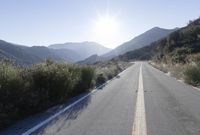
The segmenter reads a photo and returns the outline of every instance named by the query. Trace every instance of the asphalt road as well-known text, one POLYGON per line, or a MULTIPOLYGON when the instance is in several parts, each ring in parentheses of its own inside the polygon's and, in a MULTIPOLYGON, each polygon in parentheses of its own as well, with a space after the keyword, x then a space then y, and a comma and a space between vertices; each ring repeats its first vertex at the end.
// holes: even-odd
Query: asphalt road
POLYGON ((68 111, 62 115, 56 120, 49 124, 38 132, 37 134, 46 135, 55 135, 53 134, 60 135, 130 135, 132 132, 133 119, 135 107, 136 91, 138 87, 139 64, 136 64, 128 69, 120 75, 120 77, 115 79, 109 83, 103 88, 98 90, 80 103, 80 104, 74 106, 68 111))
POLYGON ((138 130, 144 130, 144 128, 140 128, 140 126, 146 128, 145 132, 137 133, 141 135, 200 135, 200 91, 192 87, 182 83, 173 78, 168 76, 144 62, 138 62, 120 74, 120 77, 116 78, 101 88, 92 93, 63 113, 58 117, 34 132, 32 134, 43 135, 131 135, 136 134, 134 131, 135 122, 138 130), (146 124, 137 126, 138 123, 146 124), (141 115, 146 115, 140 119, 141 115), (136 112, 142 114, 136 115, 136 112), (143 109, 142 111, 138 109, 143 109))
POLYGON ((147 134, 150 135, 200 135, 200 91, 182 83, 171 77, 166 76, 165 74, 147 64, 143 64, 143 76, 144 80, 145 100, 146 115, 147 125, 147 134))

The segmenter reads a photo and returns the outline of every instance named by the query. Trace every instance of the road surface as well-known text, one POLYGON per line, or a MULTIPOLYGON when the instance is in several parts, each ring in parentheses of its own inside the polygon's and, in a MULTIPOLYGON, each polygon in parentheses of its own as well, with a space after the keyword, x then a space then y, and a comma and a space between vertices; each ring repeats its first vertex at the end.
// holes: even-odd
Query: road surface
MULTIPOLYGON (((103 87, 82 98, 81 100, 63 113, 32 133, 32 134, 43 135, 137 135, 200 135, 200 91, 192 87, 182 83, 173 78, 168 76, 144 62, 137 62, 122 73, 118 77, 111 81, 103 87)), ((29 134, 28 130, 24 131, 21 133, 29 134)), ((16 132, 12 131, 14 135, 16 132)))

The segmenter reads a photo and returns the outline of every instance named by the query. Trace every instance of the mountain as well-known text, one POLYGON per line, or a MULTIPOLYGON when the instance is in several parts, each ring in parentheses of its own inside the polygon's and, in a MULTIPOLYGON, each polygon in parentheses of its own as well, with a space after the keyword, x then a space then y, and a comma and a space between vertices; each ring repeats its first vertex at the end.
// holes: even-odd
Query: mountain
POLYGON ((32 47, 27 47, 23 48, 30 54, 38 57, 41 59, 45 59, 48 58, 52 59, 56 61, 64 61, 73 62, 77 61, 81 59, 80 55, 75 52, 71 50, 65 49, 52 49, 47 47, 41 46, 34 46, 32 47))
POLYGON ((19 45, 0 40, 0 59, 6 58, 11 59, 12 59, 18 63, 19 64, 34 64, 42 61, 49 58, 55 61, 60 62, 74 62, 79 60, 82 58, 77 53, 71 50, 65 49, 51 49, 47 47, 41 46, 37 46, 29 47, 21 45, 19 45))
POLYGON ((78 64, 93 64, 97 62, 102 61, 102 57, 101 57, 96 54, 94 55, 93 55, 89 57, 84 60, 78 62, 78 64))
POLYGON ((119 55, 123 54, 129 51, 135 50, 136 49, 141 48, 150 44, 153 42, 154 42, 165 37, 176 30, 178 29, 165 29, 157 27, 155 27, 151 29, 138 36, 127 42, 126 42, 123 44, 119 46, 113 50, 112 50, 106 54, 102 56, 105 57, 112 58, 119 55))
POLYGON ((109 51, 111 49, 104 47, 99 44, 92 42, 73 43, 59 44, 51 45, 48 47, 40 46, 26 47, 28 46, 19 45, 0 40, 0 59, 5 58, 14 59, 17 63, 22 64, 32 64, 37 63, 49 58, 55 61, 60 62, 75 62, 80 61, 90 56, 95 54, 99 54, 100 55, 109 51))
POLYGON ((82 60, 89 57, 90 56, 95 54, 100 55, 102 55, 110 51, 110 49, 103 46, 97 43, 93 42, 84 42, 76 43, 68 42, 70 43, 58 44, 54 44, 49 46, 49 48, 54 49, 66 49, 71 50, 75 52, 80 55, 81 59, 79 60, 82 60))
POLYGON ((133 60, 144 59, 142 60, 150 59, 154 58, 154 60, 166 62, 164 63, 185 63, 193 61, 195 58, 198 62, 200 61, 200 57, 198 57, 198 55, 200 56, 200 18, 196 20, 187 25, 187 26, 177 30, 170 34, 166 37, 160 40, 153 43, 149 46, 144 47, 133 51, 128 52, 118 57, 121 59, 126 60, 133 60))
POLYGON ((22 63, 29 64, 35 63, 39 61, 41 61, 39 60, 41 59, 36 56, 31 55, 25 51, 23 47, 21 46, 16 45, 11 43, 5 42, 7 41, 0 40, 0 57, 1 59, 6 58, 15 60, 17 63, 24 64, 22 63))
POLYGON ((54 60, 57 61, 63 60, 65 59, 61 59, 58 55, 54 53, 54 50, 52 50, 46 47, 42 46, 35 46, 31 47, 23 47, 24 49, 29 55, 36 56, 42 60, 49 58, 54 60))
POLYGON ((62 59, 72 62, 76 62, 80 60, 82 60, 82 58, 79 53, 76 52, 72 50, 66 49, 51 49, 52 53, 53 52, 62 59))
MULTIPOLYGON (((95 62, 94 56, 91 58, 92 57, 86 58, 87 59, 81 61, 81 63, 88 64, 96 63, 96 62, 101 61, 105 61, 116 57, 132 50, 137 50, 142 47, 150 45, 151 43, 161 39, 165 37, 176 30, 178 29, 165 29, 157 27, 155 27, 151 29, 138 36, 127 42, 121 45, 107 53, 103 55, 97 57, 95 62)), ((140 52, 136 52, 138 53, 140 52)), ((141 54, 137 54, 139 55, 141 54)))

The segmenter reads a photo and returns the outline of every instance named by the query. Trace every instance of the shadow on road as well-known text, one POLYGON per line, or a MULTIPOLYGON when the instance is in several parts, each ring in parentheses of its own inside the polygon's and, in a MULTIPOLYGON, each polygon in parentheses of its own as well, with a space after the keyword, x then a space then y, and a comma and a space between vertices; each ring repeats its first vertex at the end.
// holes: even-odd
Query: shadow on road
POLYGON ((106 83, 97 87, 97 90, 102 90, 106 85, 106 83))
MULTIPOLYGON (((96 89, 98 90, 102 90, 108 83, 107 81, 106 83, 97 85, 96 89)), ((120 75, 118 75, 114 78, 119 79, 120 79, 120 75)), ((111 80, 112 80, 112 79, 111 78, 111 80)), ((110 80, 109 79, 109 81, 110 81, 110 80)))
MULTIPOLYGON (((23 133, 37 125, 47 119, 61 110, 65 108, 69 105, 76 101, 87 94, 89 93, 84 93, 86 94, 82 94, 69 100, 65 103, 61 105, 56 106, 49 109, 45 112, 38 114, 37 114, 26 119, 20 121, 8 128, 3 131, 0 131, 0 135, 19 135, 23 133)), ((91 98, 92 97, 88 96, 77 104, 62 114, 57 118, 53 120, 49 123, 40 129, 39 130, 41 134, 42 134, 44 130, 50 126, 54 125, 54 124, 59 122, 59 125, 57 130, 61 129, 64 124, 66 123, 70 124, 71 121, 77 118, 80 113, 87 107, 91 100, 91 98), (61 121, 62 119, 62 123, 61 121)), ((39 133, 37 130, 37 132, 33 134, 37 134, 39 133)))
POLYGON ((36 132, 33 134, 42 135, 47 135, 47 134, 49 135, 50 134, 45 132, 47 132, 49 128, 53 128, 53 132, 51 129, 51 134, 55 134, 59 132, 61 129, 65 128, 65 129, 70 126, 72 121, 78 118, 79 114, 81 114, 87 107, 91 101, 91 97, 89 96, 87 97, 71 108, 49 123, 40 129, 36 132))

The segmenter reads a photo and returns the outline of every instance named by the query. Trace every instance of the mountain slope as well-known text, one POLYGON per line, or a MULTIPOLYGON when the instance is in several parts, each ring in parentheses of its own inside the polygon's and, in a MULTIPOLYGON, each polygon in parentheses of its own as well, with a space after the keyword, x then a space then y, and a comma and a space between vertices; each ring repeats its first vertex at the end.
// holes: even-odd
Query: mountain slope
POLYGON ((42 46, 35 46, 31 47, 24 47, 24 50, 30 55, 36 56, 42 60, 49 58, 53 60, 58 61, 65 60, 63 59, 62 59, 57 55, 50 49, 46 47, 42 46))
POLYGON ((68 62, 72 62, 80 60, 81 58, 77 53, 67 49, 52 49, 42 46, 36 46, 30 47, 19 45, 14 44, 1 40, 0 41, 0 59, 6 58, 11 59, 15 61, 19 64, 34 64, 42 61, 49 58, 55 61, 59 62, 64 61, 68 62))
POLYGON ((76 52, 72 50, 66 49, 52 49, 50 50, 62 59, 72 62, 76 62, 82 60, 82 59, 79 53, 76 52))
POLYGON ((30 64, 35 63, 41 60, 41 59, 36 56, 31 55, 24 50, 25 49, 17 45, 3 41, 4 40, 0 40, 0 57, 1 59, 4 58, 12 59, 16 61, 17 63, 24 64, 24 63, 26 64, 30 64))
POLYGON ((110 49, 103 46, 97 43, 93 42, 82 42, 80 43, 70 43, 58 44, 50 45, 49 48, 58 49, 68 49, 73 51, 77 53, 81 56, 82 60, 90 56, 95 54, 100 55, 107 53, 109 50, 110 52, 110 49))
POLYGON ((119 55, 126 53, 126 52, 140 48, 141 48, 150 44, 153 42, 154 42, 165 37, 169 34, 175 31, 177 29, 165 29, 157 27, 155 27, 151 29, 140 35, 125 43, 119 46, 113 50, 108 53, 102 56, 112 58, 119 55))
POLYGON ((200 53, 200 18, 191 23, 187 26, 180 29, 170 34, 165 38, 164 38, 159 41, 153 43, 149 46, 144 47, 140 49, 128 52, 123 55, 119 56, 120 59, 128 60, 149 59, 153 58, 158 61, 162 61, 166 63, 185 63, 191 61, 193 55, 200 53))
POLYGON ((37 63, 49 58, 55 61, 60 62, 64 62, 62 61, 69 62, 75 62, 80 61, 94 54, 102 54, 109 51, 110 49, 104 47, 98 44, 93 42, 73 43, 68 43, 64 45, 59 44, 55 45, 51 45, 50 47, 38 46, 29 47, 21 45, 18 45, 1 40, 0 41, 0 59, 5 58, 12 59, 18 63, 19 64, 32 64, 37 63))
POLYGON ((95 54, 96 55, 93 55, 83 60, 78 62, 78 64, 93 64, 100 61, 103 61, 103 58, 95 54))

